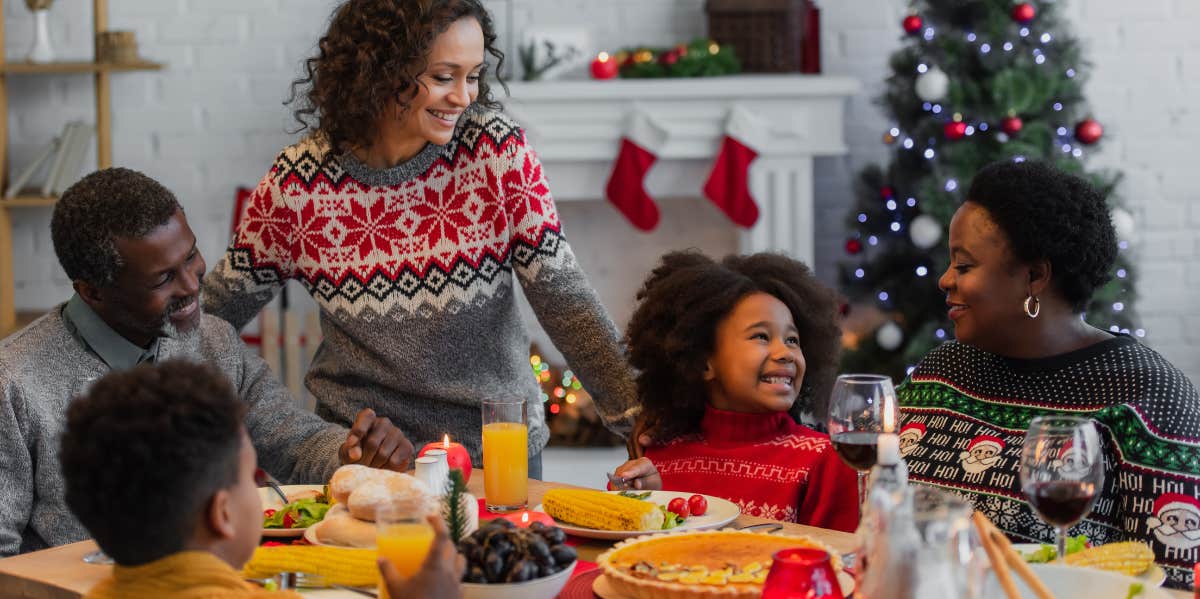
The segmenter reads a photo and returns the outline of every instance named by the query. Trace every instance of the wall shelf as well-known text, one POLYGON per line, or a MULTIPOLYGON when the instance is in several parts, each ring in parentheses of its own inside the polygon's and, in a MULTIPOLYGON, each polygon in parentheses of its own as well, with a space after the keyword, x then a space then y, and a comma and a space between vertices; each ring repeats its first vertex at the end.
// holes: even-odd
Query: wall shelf
POLYGON ((80 74, 110 72, 150 71, 163 69, 163 64, 146 61, 141 61, 129 63, 102 63, 86 62, 68 62, 34 63, 20 62, 0 64, 0 73, 7 74, 50 74, 80 74))

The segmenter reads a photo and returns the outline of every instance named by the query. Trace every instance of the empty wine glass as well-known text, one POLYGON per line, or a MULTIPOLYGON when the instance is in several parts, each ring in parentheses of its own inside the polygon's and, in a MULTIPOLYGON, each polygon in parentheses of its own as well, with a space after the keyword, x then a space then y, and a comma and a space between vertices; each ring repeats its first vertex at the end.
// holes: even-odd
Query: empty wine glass
POLYGON ((1033 419, 1023 445, 1020 467, 1020 480, 1024 494, 1039 517, 1056 529, 1057 561, 1063 563, 1065 556, 1065 542, 1067 529, 1081 520, 1090 512, 1103 485, 1103 461, 1100 437, 1094 422, 1090 419, 1072 416, 1046 416, 1033 419))
POLYGON ((843 462, 858 472, 858 488, 860 507, 865 497, 866 491, 865 487, 867 474, 877 461, 877 437, 882 432, 895 432, 899 416, 898 406, 892 382, 888 376, 868 374, 845 374, 837 377, 832 391, 827 422, 829 434, 836 452, 843 462))

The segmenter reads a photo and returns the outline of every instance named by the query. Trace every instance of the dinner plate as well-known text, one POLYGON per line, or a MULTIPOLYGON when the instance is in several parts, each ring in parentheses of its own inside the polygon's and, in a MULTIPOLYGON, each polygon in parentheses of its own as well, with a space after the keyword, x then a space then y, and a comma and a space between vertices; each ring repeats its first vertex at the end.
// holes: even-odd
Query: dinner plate
MULTIPOLYGON (((679 526, 668 530, 652 531, 628 531, 596 529, 576 526, 556 520, 556 525, 569 534, 581 537, 606 540, 616 540, 663 532, 713 529, 721 527, 735 520, 741 514, 740 509, 736 504, 724 499, 707 495, 703 495, 709 505, 703 516, 690 516, 679 526)), ((674 498, 688 499, 696 493, 667 491, 650 491, 651 495, 646 500, 664 507, 674 498)), ((541 503, 534 507, 534 511, 545 511, 541 503)), ((619 491, 609 491, 610 493, 618 495, 619 491)))
MULTIPOLYGON (((1157 564, 1152 564, 1150 568, 1136 577, 1153 586, 1161 586, 1166 579, 1166 572, 1157 564)), ((1023 556, 1029 553, 1039 550, 1042 544, 1030 543, 1021 543, 1012 545, 1023 556)))
MULTIPOLYGON (((1162 589, 1148 585, 1146 580, 1101 570, 1051 564, 1030 564, 1031 568, 1056 599, 1126 599, 1132 584, 1143 584, 1143 592, 1136 599, 1170 599, 1170 595, 1162 589)), ((984 586, 983 599, 1003 599, 1005 594, 994 576, 988 576, 984 586)), ((1036 597, 1020 577, 1014 573, 1013 577, 1019 592, 1020 597, 1032 599, 1036 597)))
MULTIPOLYGON (((324 485, 282 485, 281 488, 286 496, 292 501, 311 496, 314 490, 318 495, 324 491, 324 485)), ((279 496, 269 487, 259 487, 258 490, 264 511, 268 509, 279 509, 285 505, 279 496)), ((308 527, 287 529, 279 528, 262 528, 262 536, 274 538, 293 538, 303 536, 308 527)))

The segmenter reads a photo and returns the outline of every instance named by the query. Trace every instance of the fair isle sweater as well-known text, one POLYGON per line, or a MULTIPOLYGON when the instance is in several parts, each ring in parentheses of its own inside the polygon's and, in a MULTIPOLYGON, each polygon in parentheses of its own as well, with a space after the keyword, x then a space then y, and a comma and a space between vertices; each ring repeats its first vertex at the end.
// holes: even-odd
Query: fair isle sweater
MULTIPOLYGON (((23 329, 0 341, 0 557, 82 540, 89 535, 67 508, 58 450, 69 401, 96 379, 110 372, 110 366, 72 331, 60 305, 23 329)), ((226 376, 247 406, 245 424, 257 453, 259 465, 276 477, 291 483, 317 483, 328 481, 339 464, 337 452, 349 431, 329 424, 298 407, 261 358, 247 350, 231 326, 218 318, 203 314, 198 330, 176 338, 159 338, 157 361, 181 357, 209 364, 226 376)))
POLYGON ((793 421, 787 412, 760 414, 733 412, 706 406, 699 434, 674 440, 668 444, 646 448, 645 455, 656 467, 662 479, 664 490, 698 493, 724 498, 737 504, 743 513, 754 516, 850 532, 854 531, 859 521, 857 474, 838 458, 828 436, 793 421))
POLYGON ((1159 354, 1125 335, 1116 337, 1070 353, 1042 359, 1009 359, 957 342, 947 342, 927 354, 897 391, 903 417, 899 443, 909 469, 909 481, 943 488, 967 498, 1015 542, 1053 543, 1054 531, 1036 515, 1023 492, 1019 475, 1021 452, 1031 420, 1041 415, 1068 414, 1091 418, 1098 422, 1105 460, 1104 485, 1091 513, 1069 533, 1086 534, 1094 545, 1130 540, 1148 543, 1168 576, 1168 587, 1192 588, 1192 565, 1200 560, 1200 409, 1200 396, 1186 377, 1159 354))
POLYGON ((449 145, 429 145, 412 159, 388 170, 375 170, 310 138, 283 150, 253 193, 228 251, 204 281, 205 309, 242 328, 291 278, 301 282, 319 305, 323 339, 305 379, 323 418, 347 425, 364 406, 390 418, 417 447, 448 434, 467 448, 476 467, 481 464, 481 401, 488 398, 522 398, 528 401, 529 455, 539 453, 549 439, 540 394, 529 364, 529 339, 519 315, 515 285, 517 280, 542 325, 594 396, 604 423, 615 430, 627 427, 635 404, 632 377, 619 345, 618 332, 592 290, 565 239, 542 167, 520 128, 505 115, 476 107, 464 114, 449 145))

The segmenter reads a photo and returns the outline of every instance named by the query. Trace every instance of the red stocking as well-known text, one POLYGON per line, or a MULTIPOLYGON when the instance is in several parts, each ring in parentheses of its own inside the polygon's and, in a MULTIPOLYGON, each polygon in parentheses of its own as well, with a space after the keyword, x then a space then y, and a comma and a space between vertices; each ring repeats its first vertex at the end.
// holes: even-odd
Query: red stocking
POLYGON ((757 157, 758 153, 734 137, 726 134, 709 176, 703 187, 704 194, 736 224, 746 228, 752 227, 759 217, 759 210, 749 191, 748 170, 751 162, 757 157))
POLYGON ((657 226, 660 216, 658 208, 644 187, 644 180, 647 173, 657 160, 657 156, 626 137, 622 139, 621 147, 606 187, 606 196, 634 226, 643 231, 651 231, 657 226))

